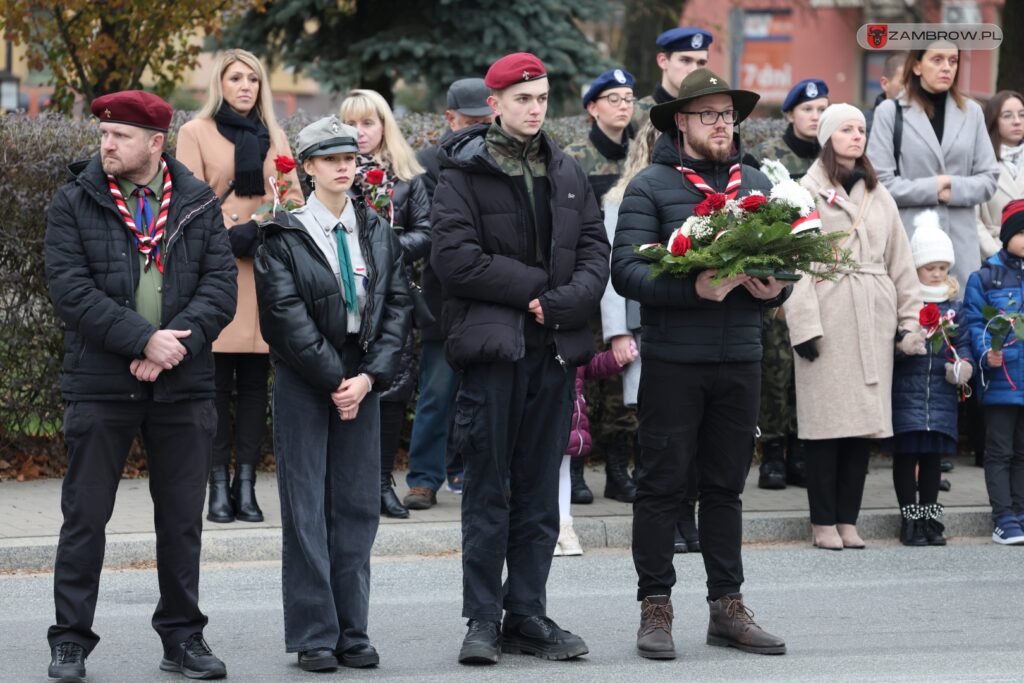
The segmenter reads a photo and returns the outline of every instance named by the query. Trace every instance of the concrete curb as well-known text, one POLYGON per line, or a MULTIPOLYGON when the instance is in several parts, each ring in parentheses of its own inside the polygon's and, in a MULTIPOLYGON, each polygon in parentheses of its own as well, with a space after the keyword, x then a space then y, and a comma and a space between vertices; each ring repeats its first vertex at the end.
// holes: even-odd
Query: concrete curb
MULTIPOLYGON (((373 551, 375 556, 428 555, 458 552, 461 548, 461 523, 454 522, 384 524, 380 526, 373 551)), ((202 562, 276 561, 281 555, 281 530, 273 529, 205 530, 203 534, 202 562)), ((744 542, 749 543, 808 541, 810 536, 809 521, 806 512, 757 512, 744 515, 744 542)), ((0 539, 0 571, 52 571, 57 543, 56 537, 0 539)), ((605 517, 575 517, 574 526, 584 548, 628 548, 631 542, 632 516, 622 515, 605 517)), ((150 533, 108 535, 103 566, 113 568, 154 561, 155 556, 155 535, 150 533)), ((948 510, 943 520, 947 537, 989 537, 992 527, 989 507, 962 507, 948 510)), ((859 533, 867 540, 896 539, 899 527, 899 516, 891 510, 868 510, 862 512, 858 524, 859 533)))

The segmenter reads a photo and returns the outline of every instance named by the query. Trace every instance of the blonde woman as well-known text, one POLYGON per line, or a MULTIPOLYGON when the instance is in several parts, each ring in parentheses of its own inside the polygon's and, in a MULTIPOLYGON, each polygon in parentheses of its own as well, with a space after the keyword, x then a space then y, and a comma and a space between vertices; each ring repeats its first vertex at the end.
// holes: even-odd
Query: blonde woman
MULTIPOLYGON (((417 160, 414 152, 402 135, 391 109, 381 95, 375 91, 358 89, 350 91, 340 107, 341 121, 358 129, 358 149, 356 180, 351 191, 364 197, 395 230, 404 253, 407 273, 411 281, 413 263, 428 256, 430 252, 430 201, 421 177, 424 170, 417 160)), ((414 393, 416 374, 411 331, 404 347, 400 373, 380 397, 381 451, 381 513, 391 518, 407 518, 409 513, 393 490, 392 470, 404 421, 406 406, 414 393)), ((419 326, 426 321, 416 320, 419 326)))
MULTIPOLYGON (((213 343, 218 421, 211 468, 208 520, 223 523, 237 520, 259 522, 264 519, 255 495, 255 473, 266 424, 267 398, 268 348, 260 333, 252 262, 256 244, 256 223, 252 216, 260 205, 272 199, 268 178, 276 176, 274 157, 291 154, 286 136, 276 122, 266 71, 260 61, 248 51, 234 49, 221 53, 214 65, 206 103, 194 119, 180 128, 176 156, 196 177, 207 182, 220 199, 224 225, 228 228, 238 269, 238 301, 234 319, 213 343), (234 481, 229 488, 229 467, 233 448, 237 455, 234 481), (232 434, 232 403, 234 403, 234 429, 232 434)), ((304 201, 294 169, 285 175, 290 184, 286 197, 301 205, 304 201)))

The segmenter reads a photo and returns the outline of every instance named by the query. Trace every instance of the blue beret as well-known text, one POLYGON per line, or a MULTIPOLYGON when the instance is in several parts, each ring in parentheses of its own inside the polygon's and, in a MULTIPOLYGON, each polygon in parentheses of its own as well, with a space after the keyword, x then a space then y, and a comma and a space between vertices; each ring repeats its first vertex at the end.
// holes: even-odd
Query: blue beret
POLYGON ((656 38, 656 43, 666 52, 681 52, 707 50, 713 39, 712 34, 704 29, 693 27, 678 27, 664 32, 656 38))
POLYGON ((799 82, 791 89, 786 97, 782 106, 782 111, 786 112, 790 111, 800 104, 804 102, 828 96, 829 91, 828 87, 824 81, 817 79, 807 79, 799 82))
POLYGON ((622 68, 617 68, 606 72, 597 77, 583 96, 582 103, 585 110, 589 103, 593 101, 606 90, 614 88, 625 87, 633 88, 634 84, 634 78, 632 74, 622 68))

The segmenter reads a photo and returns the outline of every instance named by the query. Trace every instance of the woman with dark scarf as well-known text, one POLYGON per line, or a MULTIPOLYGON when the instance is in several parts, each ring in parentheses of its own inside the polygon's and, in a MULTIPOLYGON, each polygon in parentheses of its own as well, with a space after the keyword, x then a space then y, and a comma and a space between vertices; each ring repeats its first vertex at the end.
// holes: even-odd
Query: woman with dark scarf
MULTIPOLYGON (((381 95, 373 90, 351 90, 340 106, 340 118, 345 124, 353 126, 359 131, 356 179, 351 192, 362 197, 394 228, 404 254, 408 280, 413 283, 413 264, 430 254, 430 201, 421 177, 424 172, 413 151, 401 133, 391 109, 381 95)), ((406 408, 414 393, 417 373, 411 329, 403 350, 400 374, 380 396, 381 462, 381 513, 391 518, 407 518, 409 513, 395 493, 392 472, 405 420, 406 408)), ((417 315, 413 318, 418 327, 424 323, 417 315)), ((415 298, 419 292, 413 284, 411 293, 415 298)))
MULTIPOLYGON (((266 71, 258 59, 246 50, 234 49, 222 53, 215 63, 206 104, 194 119, 181 127, 175 156, 197 177, 207 182, 218 196, 238 268, 238 300, 235 317, 214 342, 218 422, 211 470, 208 520, 223 523, 239 520, 259 523, 264 519, 255 495, 255 470, 260 458, 267 417, 268 348, 260 332, 252 262, 256 245, 256 212, 259 206, 272 200, 271 180, 279 175, 274 160, 278 155, 291 156, 286 136, 276 122, 266 71), (229 468, 233 447, 237 457, 234 480, 229 486, 229 468)), ((282 175, 289 185, 281 200, 301 205, 304 199, 294 169, 282 175)))

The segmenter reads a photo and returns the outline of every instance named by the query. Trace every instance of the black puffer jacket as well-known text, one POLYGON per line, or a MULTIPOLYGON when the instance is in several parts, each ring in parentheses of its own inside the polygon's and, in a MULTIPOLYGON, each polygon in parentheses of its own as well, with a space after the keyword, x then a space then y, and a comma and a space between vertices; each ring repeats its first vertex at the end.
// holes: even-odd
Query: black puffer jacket
POLYGON ((142 400, 150 397, 161 402, 213 398, 214 389, 213 341, 234 316, 237 294, 237 271, 217 199, 212 190, 172 157, 164 155, 172 176, 173 190, 165 238, 161 329, 191 330, 191 336, 179 340, 189 350, 185 360, 150 383, 137 381, 128 368, 132 360, 143 357, 144 348, 157 329, 135 311, 135 296, 140 274, 139 252, 115 204, 98 156, 70 168, 72 181, 59 189, 48 209, 45 242, 45 258, 50 297, 65 328, 61 389, 64 400, 142 400))
POLYGON ((587 322, 598 308, 608 275, 608 242, 595 197, 582 169, 542 133, 542 149, 548 160, 546 177, 550 186, 551 237, 547 272, 543 266, 526 265, 536 261, 527 248, 530 208, 526 194, 501 169, 485 148, 486 124, 461 130, 442 147, 442 174, 433 198, 433 239, 431 263, 444 288, 443 325, 446 336, 446 356, 456 368, 479 362, 514 361, 523 357, 526 348, 524 327, 530 300, 539 297, 559 359, 570 366, 586 362, 593 353, 593 336, 587 322))
MULTIPOLYGON (((431 266, 428 258, 424 266, 422 274, 422 290, 424 298, 435 320, 434 324, 421 327, 420 332, 422 341, 440 341, 444 339, 444 335, 441 324, 442 316, 442 291, 441 284, 435 272, 431 266)), ((426 171, 420 176, 429 199, 432 201, 441 171, 440 162, 441 147, 455 134, 449 129, 441 137, 438 145, 425 148, 418 152, 417 159, 426 171)))
MULTIPOLYGON (((641 303, 642 356, 668 362, 699 363, 760 361, 762 354, 761 334, 762 308, 781 305, 793 288, 787 287, 775 300, 763 301, 754 298, 744 287, 737 287, 720 303, 697 297, 694 278, 679 279, 667 274, 653 280, 650 276, 650 261, 634 252, 636 245, 667 242, 672 232, 691 216, 694 208, 705 197, 675 167, 681 161, 675 138, 670 135, 662 135, 655 144, 652 165, 637 175, 627 188, 619 213, 611 265, 613 287, 625 298, 641 303)), ((736 162, 735 157, 723 164, 683 158, 683 162, 719 191, 728 183, 729 167, 736 162)), ((743 165, 740 198, 755 189, 767 195, 772 188, 764 173, 743 165)))
POLYGON ((261 227, 262 242, 255 259, 255 276, 261 331, 270 348, 273 362, 281 362, 301 375, 309 384, 326 392, 334 392, 344 379, 365 372, 376 378, 375 390, 384 389, 392 383, 399 370, 401 350, 410 328, 411 306, 403 268, 403 255, 396 236, 387 222, 366 206, 362 199, 353 199, 359 224, 359 241, 369 274, 369 291, 359 331, 349 330, 341 286, 330 265, 302 224, 290 214, 281 214, 272 222, 261 227), (358 332, 358 348, 344 345, 349 335, 358 332))

